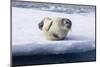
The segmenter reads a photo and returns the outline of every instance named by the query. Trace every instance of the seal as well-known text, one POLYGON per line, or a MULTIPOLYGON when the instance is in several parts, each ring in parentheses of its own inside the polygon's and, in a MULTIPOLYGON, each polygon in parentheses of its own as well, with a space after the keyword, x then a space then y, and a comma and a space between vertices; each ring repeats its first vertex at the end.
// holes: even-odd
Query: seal
POLYGON ((46 39, 49 40, 55 40, 53 41, 58 40, 63 40, 67 35, 72 26, 72 23, 70 19, 67 18, 55 17, 50 18, 52 17, 45 17, 38 25, 40 30, 42 30, 46 39))

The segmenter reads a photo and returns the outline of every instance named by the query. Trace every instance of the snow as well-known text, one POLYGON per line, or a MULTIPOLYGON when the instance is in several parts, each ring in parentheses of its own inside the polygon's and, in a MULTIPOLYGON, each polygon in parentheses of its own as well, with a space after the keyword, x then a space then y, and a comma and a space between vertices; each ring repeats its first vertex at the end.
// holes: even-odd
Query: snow
POLYGON ((70 14, 60 13, 45 11, 34 9, 22 8, 12 7, 12 51, 14 55, 20 55, 37 54, 57 54, 78 52, 82 52, 92 50, 96 49, 95 48, 95 13, 91 12, 93 13, 74 14, 70 14), (45 39, 41 30, 39 30, 38 25, 39 22, 45 17, 47 16, 52 17, 60 16, 58 17, 65 17, 69 18, 72 22, 72 28, 70 32, 69 31, 68 35, 65 40, 57 41, 49 41, 45 39))

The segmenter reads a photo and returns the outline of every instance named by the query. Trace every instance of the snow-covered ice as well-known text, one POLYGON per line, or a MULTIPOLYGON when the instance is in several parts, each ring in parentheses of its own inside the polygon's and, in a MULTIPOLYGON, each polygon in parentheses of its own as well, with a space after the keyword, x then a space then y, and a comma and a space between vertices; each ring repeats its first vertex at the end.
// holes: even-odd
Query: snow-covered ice
POLYGON ((23 8, 12 7, 12 50, 13 54, 18 55, 36 54, 60 54, 65 53, 69 52, 67 53, 78 52, 82 52, 91 50, 95 49, 95 13, 91 12, 92 13, 83 14, 85 13, 81 14, 70 14, 60 13, 45 11, 35 9, 31 9, 23 8), (52 17, 54 16, 65 17, 69 18, 72 22, 72 28, 65 40, 57 41, 51 41, 45 40, 45 37, 44 39, 43 34, 41 30, 39 30, 38 25, 39 22, 45 17, 47 16, 52 17))

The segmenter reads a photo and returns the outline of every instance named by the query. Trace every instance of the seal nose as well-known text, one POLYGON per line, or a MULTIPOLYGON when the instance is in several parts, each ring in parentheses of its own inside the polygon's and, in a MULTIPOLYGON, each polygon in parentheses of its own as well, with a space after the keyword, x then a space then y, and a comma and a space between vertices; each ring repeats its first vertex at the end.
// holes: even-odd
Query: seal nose
POLYGON ((70 29, 72 25, 72 22, 69 20, 67 20, 66 23, 68 28, 70 29))
POLYGON ((43 26, 43 22, 40 22, 38 25, 39 29, 42 30, 43 26))
POLYGON ((67 28, 68 27, 70 29, 72 25, 72 22, 68 22, 67 28))
POLYGON ((71 25, 66 26, 70 29, 71 27, 71 25))
POLYGON ((71 20, 67 19, 65 19, 63 20, 65 25, 69 28, 71 28, 72 24, 71 20))

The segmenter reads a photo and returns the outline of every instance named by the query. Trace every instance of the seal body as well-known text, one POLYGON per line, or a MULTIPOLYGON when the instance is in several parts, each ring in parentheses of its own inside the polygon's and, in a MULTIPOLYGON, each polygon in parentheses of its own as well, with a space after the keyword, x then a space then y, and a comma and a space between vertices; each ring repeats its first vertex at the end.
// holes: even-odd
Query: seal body
POLYGON ((68 19, 67 18, 55 17, 49 18, 51 17, 45 17, 39 24, 39 28, 43 31, 45 38, 49 40, 61 40, 65 38, 71 28, 72 24, 72 22, 68 19))

